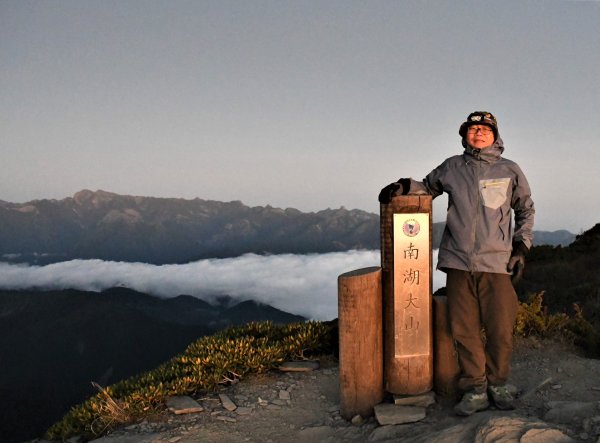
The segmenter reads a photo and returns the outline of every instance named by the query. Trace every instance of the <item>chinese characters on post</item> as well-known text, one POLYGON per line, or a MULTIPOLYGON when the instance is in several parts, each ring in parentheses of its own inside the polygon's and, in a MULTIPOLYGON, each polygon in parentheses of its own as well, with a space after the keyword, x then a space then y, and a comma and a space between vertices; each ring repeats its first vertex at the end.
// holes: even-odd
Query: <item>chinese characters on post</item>
POLYGON ((430 354, 431 329, 429 325, 430 299, 430 278, 429 214, 423 213, 393 214, 394 250, 394 316, 395 320, 394 343, 395 357, 409 357, 430 354))

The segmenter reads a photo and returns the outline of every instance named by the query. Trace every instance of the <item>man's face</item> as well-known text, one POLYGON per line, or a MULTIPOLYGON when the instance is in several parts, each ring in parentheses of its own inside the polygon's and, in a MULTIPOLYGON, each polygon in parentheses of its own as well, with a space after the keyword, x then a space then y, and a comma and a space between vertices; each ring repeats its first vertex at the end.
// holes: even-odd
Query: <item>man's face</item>
POLYGON ((489 146, 494 143, 494 134, 492 128, 486 125, 473 125, 468 128, 466 135, 466 140, 469 145, 477 149, 481 149, 489 146))

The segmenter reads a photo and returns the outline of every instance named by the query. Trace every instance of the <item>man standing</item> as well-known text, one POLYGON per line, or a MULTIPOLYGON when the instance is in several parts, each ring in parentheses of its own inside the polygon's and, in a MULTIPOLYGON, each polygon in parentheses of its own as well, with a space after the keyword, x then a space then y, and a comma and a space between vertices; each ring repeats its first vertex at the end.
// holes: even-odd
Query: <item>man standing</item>
POLYGON ((520 279, 524 266, 524 257, 532 245, 533 235, 534 206, 527 180, 517 164, 501 156, 504 150, 503 142, 499 135, 496 118, 490 113, 477 111, 470 114, 459 129, 464 149, 463 154, 450 157, 434 170, 421 182, 406 178, 382 188, 378 201, 387 205, 394 195, 429 194, 434 198, 446 192, 449 197, 446 225, 439 251, 437 268, 447 273, 446 289, 452 336, 455 342, 461 371, 458 386, 463 394, 461 401, 454 407, 458 415, 470 415, 488 407, 490 398, 498 409, 513 409, 513 398, 506 386, 512 352, 512 338, 518 303, 512 280, 520 279), (481 329, 485 329, 485 340, 481 334, 481 329))

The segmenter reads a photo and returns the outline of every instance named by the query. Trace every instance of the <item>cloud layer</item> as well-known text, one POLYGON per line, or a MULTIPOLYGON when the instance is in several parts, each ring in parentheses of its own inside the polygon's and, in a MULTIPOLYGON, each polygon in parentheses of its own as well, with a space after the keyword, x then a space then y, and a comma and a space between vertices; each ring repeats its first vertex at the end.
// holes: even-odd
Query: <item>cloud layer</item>
MULTIPOLYGON (((35 266, 0 263, 0 289, 25 289, 58 290, 67 288, 91 291, 101 291, 112 287, 123 286, 142 292, 162 297, 172 297, 183 294, 191 295, 210 301, 216 296, 228 295, 240 300, 253 299, 286 311, 319 320, 329 320, 337 317, 337 275, 353 270, 381 264, 379 250, 355 251, 302 255, 288 254, 265 256, 250 254, 228 259, 208 259, 181 265, 165 265, 159 266, 141 263, 115 262, 96 260, 76 260, 43 266, 35 266)), ((444 275, 434 271, 433 282, 434 290, 444 285, 444 275)), ((437 251, 434 251, 433 262, 437 262, 437 251)))

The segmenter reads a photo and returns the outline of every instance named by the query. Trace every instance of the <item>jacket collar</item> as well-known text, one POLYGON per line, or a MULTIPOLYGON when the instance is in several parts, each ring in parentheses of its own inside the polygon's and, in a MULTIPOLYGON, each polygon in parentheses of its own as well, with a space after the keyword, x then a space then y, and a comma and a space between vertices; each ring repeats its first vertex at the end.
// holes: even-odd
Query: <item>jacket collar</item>
POLYGON ((468 144, 463 137, 462 143, 464 150, 463 155, 467 161, 473 159, 478 160, 489 163, 494 162, 500 159, 504 149, 503 141, 499 136, 491 146, 481 149, 477 149, 468 144))

